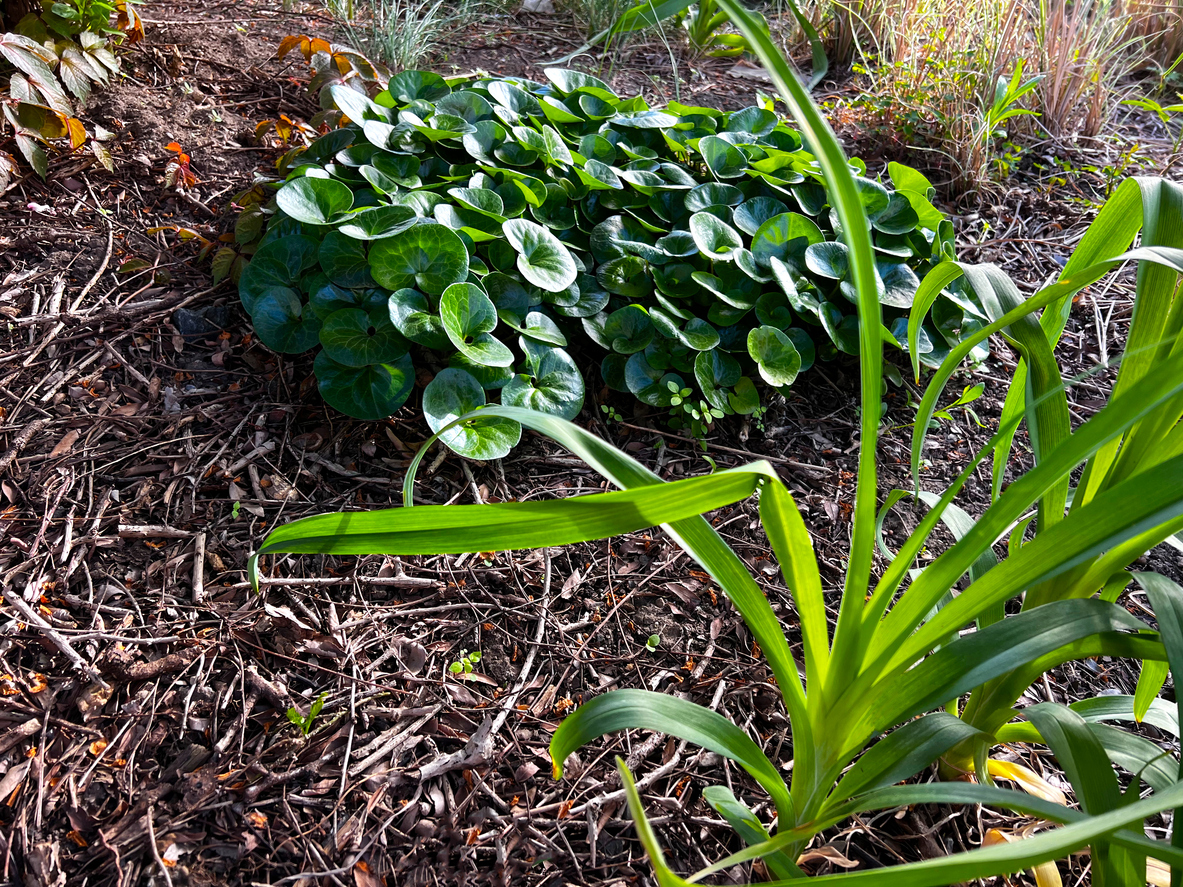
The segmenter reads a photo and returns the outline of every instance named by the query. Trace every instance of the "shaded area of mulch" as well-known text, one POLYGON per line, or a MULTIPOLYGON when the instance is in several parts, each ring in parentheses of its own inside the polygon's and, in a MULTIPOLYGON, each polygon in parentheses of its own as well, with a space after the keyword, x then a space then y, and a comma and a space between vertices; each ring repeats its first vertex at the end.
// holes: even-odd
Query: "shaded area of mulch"
MULTIPOLYGON (((683 694, 741 723, 782 767, 791 761, 791 741, 776 690, 744 624, 707 577, 658 531, 548 551, 436 558, 272 558, 261 596, 245 585, 245 560, 272 525, 328 510, 397 506, 404 468, 428 432, 413 404, 385 423, 356 423, 323 407, 306 358, 282 359, 255 344, 231 285, 212 286, 191 245, 154 226, 187 225, 214 237, 232 225, 225 212, 232 196, 269 168, 279 149, 254 143, 254 124, 262 118, 312 116, 302 63, 272 59, 286 33, 328 33, 326 20, 253 1, 191 8, 152 3, 147 43, 124 56, 129 79, 94 100, 87 117, 116 132, 115 176, 74 157, 58 160, 49 183, 26 178, 0 198, 5 225, 0 308, 8 319, 0 362, 0 572, 7 622, 0 643, 0 878, 44 883, 557 884, 648 884, 651 874, 623 811, 613 756, 633 767, 675 867, 692 870, 738 848, 728 828, 700 799, 703 786, 727 782, 765 817, 768 804, 742 773, 713 755, 661 735, 614 736, 589 746, 554 782, 546 745, 564 714, 599 691, 627 685, 683 694), (183 195, 164 186, 165 145, 176 140, 191 154, 199 185, 183 195), (324 700, 307 736, 285 716, 324 700), (456 678, 449 668, 470 650, 482 653, 473 673, 456 678), (131 258, 146 263, 128 274, 116 270, 131 258)), ((771 408, 761 428, 727 420, 709 443, 720 468, 758 457, 771 459, 804 510, 835 613, 855 487, 857 371, 850 361, 820 365, 771 408)), ((1077 206, 1030 175, 977 217, 958 216, 963 241, 991 222, 995 246, 962 248, 966 259, 999 261, 1027 285, 1041 282, 1083 229, 1077 206)), ((602 488, 600 478, 547 441, 527 434, 511 460, 483 465, 432 452, 416 501, 463 503, 574 495, 602 488)), ((1014 822, 989 812, 919 810, 870 818, 824 836, 836 853, 865 867, 955 852, 978 844, 983 828, 1014 822)), ((592 368, 586 423, 668 479, 708 470, 700 447, 665 431, 658 417, 602 389, 592 368), (603 422, 598 403, 613 403, 624 421, 603 422)), ((440 65, 539 76, 538 61, 578 40, 568 25, 523 15, 467 35, 440 65)), ((988 437, 1015 356, 1000 342, 991 360, 949 386, 987 382, 975 409, 986 429, 960 415, 931 435, 923 483, 940 490, 988 437)), ((1072 373, 1119 352, 1129 317, 1127 279, 1081 297, 1060 352, 1072 373)), ((710 518, 761 581, 798 647, 789 596, 758 526, 754 503, 741 503, 710 518)), ((680 59, 680 99, 740 108, 761 86, 730 75, 731 61, 680 59)), ((880 492, 906 485, 914 384, 888 391, 880 492)), ((669 56, 639 40, 620 54, 612 81, 619 90, 673 98, 669 56)), ((1061 701, 1106 689, 1132 693, 1135 677, 1122 662, 1062 668, 1032 692, 1061 701)), ((1073 391, 1078 419, 1100 408, 1110 377, 1102 373, 1073 391)), ((984 472, 967 486, 964 507, 976 514, 989 499, 984 472)), ((906 507, 887 521, 887 540, 901 540, 916 518, 906 507)), ((1149 565, 1178 575, 1177 557, 1154 552, 1149 565)), ((819 854, 808 868, 825 873, 836 858, 819 854)), ((1013 468, 1030 460, 1021 436, 1013 468)))

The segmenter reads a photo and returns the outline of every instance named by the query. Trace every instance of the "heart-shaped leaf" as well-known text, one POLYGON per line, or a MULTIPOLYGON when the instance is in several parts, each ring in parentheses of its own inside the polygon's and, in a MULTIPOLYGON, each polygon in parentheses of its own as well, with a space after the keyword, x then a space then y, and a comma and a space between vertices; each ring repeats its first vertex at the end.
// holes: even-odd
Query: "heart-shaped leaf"
POLYGON ((325 353, 337 363, 350 367, 359 367, 375 364, 389 364, 395 362, 406 353, 406 341, 391 322, 389 309, 384 305, 367 311, 357 308, 345 308, 334 312, 324 319, 319 335, 319 339, 325 353))
POLYGON ((776 387, 782 387, 790 385, 794 382, 801 368, 801 357, 792 341, 780 330, 770 326, 763 326, 752 329, 748 334, 747 345, 749 354, 757 363, 760 374, 767 383, 776 387))
POLYGON ((337 285, 346 288, 356 288, 372 286, 374 282, 371 276, 365 248, 362 242, 351 238, 338 231, 330 231, 321 243, 318 253, 319 264, 330 280, 337 285))
POLYGON ((429 294, 439 295, 450 285, 464 280, 468 273, 468 252, 458 235, 445 226, 437 223, 426 223, 417 225, 394 236, 377 241, 370 249, 369 260, 372 275, 379 284, 391 290, 414 286, 429 294))
POLYGON ((666 408, 670 405, 671 385, 678 391, 684 384, 681 377, 652 366, 644 352, 637 352, 630 356, 625 366, 625 383, 629 391, 644 403, 650 406, 666 408))
POLYGON ((540 311, 529 311, 523 322, 512 312, 500 311, 499 316, 503 324, 518 332, 527 339, 552 346, 565 347, 568 343, 555 321, 540 311))
POLYGON ((920 284, 920 279, 907 264, 900 262, 894 263, 877 263, 877 268, 884 287, 879 301, 883 304, 891 307, 907 309, 911 307, 917 290, 920 284))
POLYGON ((694 187, 686 193, 685 200, 686 209, 692 213, 702 211, 714 206, 739 206, 744 200, 744 194, 738 187, 729 184, 712 182, 694 187))
POLYGON ((647 273, 648 263, 639 257, 628 255, 605 262, 597 268, 596 279, 607 292, 624 296, 631 299, 641 298, 652 291, 652 280, 647 273))
POLYGON ((448 366, 463 370, 475 378, 486 391, 502 389, 514 376, 513 366, 493 367, 473 362, 461 352, 456 352, 448 359, 448 366))
POLYGON ((717 136, 711 135, 702 137, 699 141, 698 149, 707 166, 718 179, 729 179, 738 178, 743 175, 748 166, 747 158, 742 151, 727 141, 717 136))
POLYGON ((742 373, 739 361, 718 348, 707 351, 699 352, 695 359, 694 368, 695 378, 705 398, 712 406, 725 411, 730 411, 728 392, 724 390, 733 387, 739 380, 742 373))
POLYGON ((564 95, 589 87, 593 87, 603 91, 611 96, 616 97, 605 82, 593 76, 578 71, 556 68, 547 68, 543 72, 557 90, 564 95))
POLYGON ((442 320, 433 310, 426 296, 413 288, 403 288, 390 295, 388 305, 388 311, 392 324, 404 337, 420 345, 435 350, 445 350, 451 348, 451 342, 444 328, 442 320))
POLYGON ((513 362, 513 355, 509 348, 490 334, 498 324, 496 309, 487 294, 473 283, 455 283, 446 288, 440 299, 440 316, 446 333, 454 346, 473 362, 489 366, 510 366, 513 362))
POLYGON ((404 354, 391 363, 356 367, 347 366, 334 362, 325 351, 321 351, 314 362, 314 369, 318 382, 318 389, 325 402, 344 414, 367 421, 376 421, 392 415, 406 402, 414 387, 415 374, 410 355, 404 354))
POLYGON ((503 230, 506 238, 518 253, 517 268, 526 280, 543 290, 550 292, 557 292, 567 289, 575 280, 579 272, 570 253, 553 233, 540 225, 523 219, 511 219, 504 223, 503 230))
POLYGON ((347 185, 333 179, 305 176, 284 183, 275 196, 279 207, 287 216, 302 223, 314 225, 330 225, 340 220, 353 206, 353 193, 347 185))
POLYGON ((652 342, 655 332, 653 324, 647 312, 639 305, 629 305, 612 312, 604 322, 602 335, 608 347, 619 354, 631 354, 641 351, 652 342))
POLYGON ((251 316, 256 333, 265 346, 278 353, 302 353, 317 344, 321 323, 320 318, 302 302, 293 290, 285 288, 273 288, 265 291, 255 300, 251 316))
POLYGON ((743 247, 742 237, 724 221, 707 212, 699 212, 690 217, 690 231, 700 251, 711 259, 725 261, 731 259, 735 251, 743 247))
MULTIPOLYGON (((450 367, 439 372, 424 389, 422 403, 424 413, 431 430, 437 433, 452 421, 485 405, 485 390, 473 376, 461 369, 450 367)), ((497 417, 475 417, 442 433, 439 440, 459 455, 482 460, 504 458, 520 440, 521 427, 517 422, 497 417)))
POLYGON ((907 196, 897 192, 891 194, 887 206, 877 213, 869 217, 873 228, 884 233, 900 235, 909 233, 918 226, 920 221, 919 216, 907 196))
POLYGON ((747 200, 734 208, 732 218, 735 225, 739 230, 751 236, 756 234, 760 227, 770 219, 788 211, 788 207, 781 201, 771 197, 762 196, 747 200))
POLYGON ((450 89, 443 77, 433 72, 417 71, 404 71, 390 78, 386 92, 388 96, 398 100, 403 105, 419 100, 430 102, 437 101, 450 93, 450 89))
POLYGON ((809 246, 813 244, 822 244, 824 236, 816 224, 806 216, 789 212, 775 216, 764 222, 753 236, 751 250, 760 266, 770 267, 772 256, 780 259, 790 265, 800 267, 809 246))
POLYGON ((358 240, 376 240, 394 236, 414 226, 418 217, 414 210, 405 205, 385 205, 369 208, 350 214, 339 224, 337 231, 346 236, 358 240))
POLYGON ((515 375, 502 391, 502 404, 530 409, 572 420, 577 416, 582 408, 585 392, 583 380, 574 362, 567 352, 559 348, 551 348, 543 354, 534 372, 530 375, 522 374, 515 375))

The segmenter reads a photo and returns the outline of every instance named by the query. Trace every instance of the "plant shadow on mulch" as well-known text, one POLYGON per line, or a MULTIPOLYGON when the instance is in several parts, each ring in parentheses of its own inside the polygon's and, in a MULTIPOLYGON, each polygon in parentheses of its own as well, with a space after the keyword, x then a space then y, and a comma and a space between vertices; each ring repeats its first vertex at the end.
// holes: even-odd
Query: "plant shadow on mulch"
MULTIPOLYGON (((6 883, 84 884, 651 884, 648 866, 623 811, 613 756, 630 762, 675 868, 692 870, 738 848, 729 830, 700 798, 703 786, 726 781, 765 817, 768 805, 742 772, 686 743, 647 734, 607 737, 573 759, 562 782, 551 780, 547 741, 564 714, 593 694, 624 685, 682 693, 737 720, 785 767, 792 741, 769 674, 741 620, 707 577, 658 531, 556 550, 437 558, 280 558, 264 565, 270 582, 258 597, 244 583, 245 560, 271 526, 309 513, 397 505, 404 468, 428 432, 413 404, 385 423, 354 422, 320 403, 308 360, 281 359, 254 343, 231 284, 210 285, 207 269, 167 226, 191 226, 214 236, 232 226, 229 199, 271 168, 279 149, 254 143, 259 119, 312 116, 303 62, 274 60, 278 40, 290 33, 330 34, 331 21, 254 1, 201 7, 151 3, 147 41, 124 55, 127 79, 94 99, 85 116, 116 133, 114 176, 77 157, 59 158, 47 183, 27 177, 0 197, 5 226, 0 309, 9 320, 1 362, 0 565, 8 621, 0 646, 0 877, 6 883), (200 184, 184 195, 163 185, 170 141, 189 151, 200 184), (306 737, 285 713, 325 702, 306 737), (483 654, 473 673, 459 679, 448 670, 468 650, 483 654), (52 638, 66 641, 98 679, 77 670, 52 638), (128 274, 117 271, 130 258, 147 264, 128 274)), ((802 506, 836 610, 854 490, 857 372, 850 361, 820 365, 769 410, 762 429, 728 419, 709 442, 720 468, 768 457, 802 506)), ((464 503, 572 495, 603 488, 599 477, 549 442, 528 434, 511 459, 487 465, 446 457, 421 475, 416 501, 464 503)), ((966 259, 1001 261, 1026 283, 1038 284, 1084 229, 1078 208, 1030 181, 979 213, 1004 235, 996 246, 963 249, 966 259)), ((825 835, 837 855, 865 868, 975 847, 984 828, 1016 822, 993 812, 918 810, 883 815, 825 835)), ((578 35, 563 18, 509 15, 466 36, 436 68, 539 75, 538 61, 577 46, 578 35)), ((590 370, 587 425, 669 479, 709 470, 700 448, 604 390, 590 370), (625 417, 605 424, 597 404, 607 400, 625 417)), ((960 416, 931 435, 923 484, 942 489, 996 424, 1014 354, 1000 341, 989 362, 950 386, 987 383, 975 409, 985 429, 960 416)), ((1129 318, 1128 279, 1080 298, 1060 352, 1071 374, 1118 353, 1129 318)), ((749 501, 710 517, 755 573, 798 644, 790 601, 749 501)), ((735 108, 752 103, 759 82, 730 76, 731 61, 680 59, 681 101, 735 108)), ((1132 690, 1137 676, 1122 662, 1065 666, 1032 691, 1032 701, 1132 690)), ((880 492, 906 485, 914 384, 888 391, 880 492)), ((674 83, 666 47, 635 43, 616 60, 614 86, 667 100, 674 83)), ((1078 419, 1102 406, 1111 371, 1079 385, 1072 395, 1078 419)), ((988 477, 976 474, 962 502, 974 514, 988 502, 988 477)), ((901 540, 916 518, 906 507, 887 521, 887 540, 901 540)), ((1177 557, 1153 552, 1148 565, 1178 576, 1177 557)), ((961 216, 960 235, 975 237, 978 219, 961 216)), ((1030 459, 1021 436, 1013 468, 1030 459)))

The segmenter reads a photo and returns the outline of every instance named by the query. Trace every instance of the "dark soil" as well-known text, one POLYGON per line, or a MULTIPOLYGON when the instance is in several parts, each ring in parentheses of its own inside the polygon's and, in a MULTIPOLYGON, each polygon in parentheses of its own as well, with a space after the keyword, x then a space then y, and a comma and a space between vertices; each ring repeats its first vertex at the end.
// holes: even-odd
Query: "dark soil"
MULTIPOLYGON (((281 37, 300 32, 331 36, 331 21, 252 0, 199 7, 149 3, 147 40, 124 55, 127 78, 93 100, 84 117, 116 133, 114 175, 80 156, 58 158, 47 183, 28 176, 0 196, 0 310, 9 318, 1 358, 0 581, 100 674, 108 690, 74 668, 44 629, 7 607, 0 645, 0 877, 5 883, 88 884, 599 884, 653 883, 622 806, 613 756, 632 766, 675 869, 694 869, 738 848, 729 830, 700 798, 703 786, 727 781, 767 818, 767 803, 743 775, 716 756, 659 735, 612 736, 585 749, 558 783, 550 778, 549 737, 569 709, 609 687, 636 686, 686 694, 742 723, 780 765, 791 762, 791 743, 775 687, 738 614, 687 557, 658 531, 562 549, 426 559, 275 557, 261 597, 246 586, 245 561, 272 525, 327 510, 398 505, 404 468, 428 432, 413 404, 385 423, 353 422, 322 405, 306 361, 281 359, 254 343, 231 284, 210 285, 209 267, 170 225, 193 229, 212 240, 233 226, 232 196, 272 169, 278 147, 256 143, 255 124, 264 118, 313 116, 302 59, 274 60, 281 37), (187 150, 200 183, 183 195, 164 185, 171 141, 187 150), (285 717, 324 696, 324 707, 306 738, 285 717), (483 654, 472 674, 457 679, 448 669, 468 650, 483 654), (148 265, 120 274, 130 258, 148 265)), ((835 613, 845 559, 857 459, 857 367, 849 361, 820 365, 769 410, 760 428, 728 419, 708 442, 720 468, 767 457, 793 492, 813 535, 835 613)), ((1058 188, 1032 168, 972 213, 955 211, 963 259, 998 262, 1031 288, 1054 272, 1086 225, 1097 182, 1058 188)), ((549 442, 527 434, 511 460, 483 465, 448 456, 421 474, 416 501, 464 503, 572 495, 604 487, 599 477, 549 442)), ((833 849, 864 868, 952 852, 979 844, 982 828, 1016 821, 922 810, 878 817, 825 835, 833 849)), ((563 16, 504 16, 462 35, 436 69, 541 76, 541 62, 577 48, 581 34, 563 16)), ((585 423, 668 479, 707 471, 701 449, 624 399, 608 398, 591 370, 585 423), (624 421, 604 423, 598 403, 613 402, 624 421)), ((960 415, 930 435, 923 485, 942 490, 995 427, 1015 356, 1000 340, 982 368, 954 379, 949 391, 983 380, 987 391, 973 406, 984 427, 960 415)), ((1129 319, 1130 281, 1123 279, 1079 298, 1059 353, 1070 376, 1119 353, 1129 319)), ((712 522, 757 575, 797 644, 790 600, 750 502, 713 514, 712 522)), ((731 74, 734 63, 679 54, 680 101, 740 108, 768 85, 731 74)), ((602 68, 618 91, 674 99, 674 76, 666 46, 635 41, 602 68)), ((907 485, 915 384, 890 389, 880 448, 881 493, 907 485)), ((1123 662, 1061 668, 1033 691, 1061 701, 1109 689, 1132 693, 1136 677, 1123 662)), ((1104 403, 1111 370, 1074 388, 1074 417, 1084 420, 1104 403)), ((989 504, 989 477, 979 469, 960 502, 973 515, 989 504)), ((887 540, 901 540, 916 518, 907 506, 887 521, 887 540)), ((1149 567, 1179 576, 1177 554, 1152 552, 1149 567)), ((1029 464, 1030 451, 1020 434, 1011 469, 1029 464)), ((863 153, 874 172, 885 158, 863 153)))

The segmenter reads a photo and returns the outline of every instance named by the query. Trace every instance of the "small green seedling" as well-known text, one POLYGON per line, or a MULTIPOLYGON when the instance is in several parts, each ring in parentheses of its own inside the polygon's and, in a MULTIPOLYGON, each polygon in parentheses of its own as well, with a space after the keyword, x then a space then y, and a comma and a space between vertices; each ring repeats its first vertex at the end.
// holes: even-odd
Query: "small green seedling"
POLYGON ((937 420, 953 421, 954 418, 950 411, 957 408, 962 409, 974 422, 979 427, 985 427, 979 417, 968 405, 979 398, 984 392, 984 382, 973 386, 966 386, 960 396, 946 408, 934 411, 933 418, 929 422, 929 428, 934 428, 938 426, 937 420))
POLYGON ((480 661, 482 654, 478 651, 472 651, 462 650, 459 659, 453 662, 449 667, 449 671, 455 675, 472 673, 474 665, 480 661))
POLYGON ((231 515, 232 519, 236 520, 239 518, 241 507, 241 503, 237 500, 233 500, 231 508, 231 515))
POLYGON ((651 634, 648 639, 645 646, 647 651, 651 653, 655 652, 660 643, 660 636, 656 634, 651 634))
POLYGON ((315 719, 323 708, 328 695, 327 691, 322 693, 312 702, 307 716, 303 716, 296 707, 291 707, 286 711, 287 718, 298 727, 304 736, 308 736, 312 730, 315 719))
POLYGON ((601 404, 601 410, 605 415, 608 420, 616 422, 622 422, 622 415, 613 406, 606 404, 601 404))

